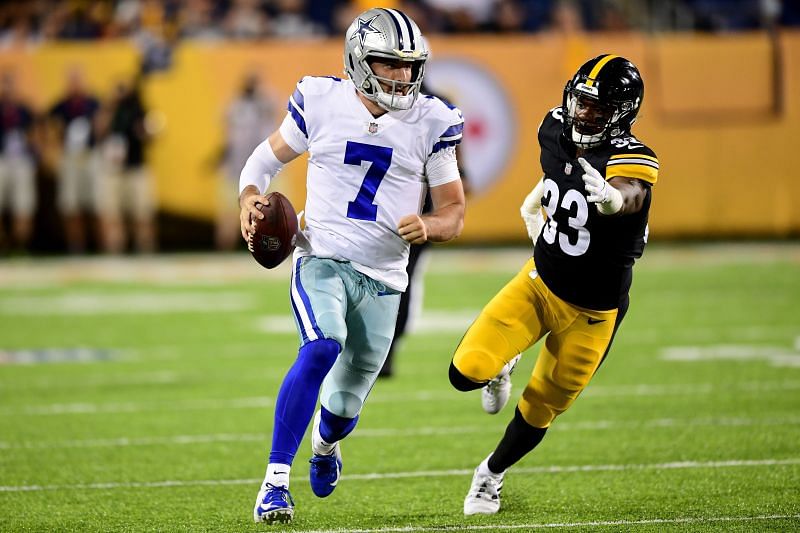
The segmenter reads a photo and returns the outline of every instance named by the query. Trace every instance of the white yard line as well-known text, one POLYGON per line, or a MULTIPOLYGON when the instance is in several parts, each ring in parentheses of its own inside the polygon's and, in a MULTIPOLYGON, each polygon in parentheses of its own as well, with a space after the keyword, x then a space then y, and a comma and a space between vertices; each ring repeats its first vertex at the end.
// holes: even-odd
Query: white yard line
POLYGON ((781 515, 731 516, 707 517, 686 517, 655 519, 574 522, 542 523, 512 524, 465 525, 449 526, 406 526, 363 529, 301 530, 295 531, 309 533, 402 533, 448 531, 481 531, 512 530, 547 529, 562 528, 582 528, 620 526, 630 527, 639 525, 643 526, 661 524, 684 524, 756 522, 796 519, 800 518, 800 514, 785 514, 781 515))
POLYGON ((67 381, 55 375, 12 382, 5 382, 1 385, 4 391, 17 390, 30 391, 34 389, 47 389, 51 391, 55 389, 75 389, 80 390, 88 388, 121 387, 148 385, 167 385, 172 386, 182 380, 181 375, 172 371, 154 371, 137 373, 106 375, 92 375, 72 377, 67 381))
POLYGON ((225 409, 247 409, 271 407, 275 401, 269 397, 248 397, 244 398, 224 399, 181 400, 150 402, 93 403, 81 402, 62 404, 52 404, 36 406, 28 406, 17 409, 6 408, 0 410, 0 415, 69 415, 80 414, 85 415, 119 413, 157 412, 168 412, 198 410, 225 409))
MULTIPOLYGON (((514 473, 533 474, 548 474, 623 471, 651 471, 693 469, 709 469, 755 467, 788 466, 800 465, 800 458, 783 459, 706 461, 682 461, 662 463, 637 464, 573 465, 558 466, 520 467, 514 468, 514 473)), ((62 490, 98 490, 177 487, 235 485, 257 484, 261 482, 260 478, 213 480, 170 480, 143 482, 120 482, 41 485, 16 485, 0 486, 0 492, 32 492, 62 490)), ((391 479, 469 476, 473 474, 473 469, 461 469, 374 473, 342 475, 341 479, 345 481, 362 481, 391 479)))
MULTIPOLYGON (((0 450, 28 449, 78 448, 152 446, 188 445, 224 442, 268 442, 269 433, 219 433, 214 434, 180 435, 141 437, 123 437, 99 439, 74 439, 54 441, 34 441, 16 442, 0 441, 0 450)), ((650 429, 684 427, 775 427, 800 425, 800 416, 762 418, 712 418, 708 417, 691 419, 665 418, 642 421, 632 420, 598 420, 583 422, 562 422, 553 426, 551 431, 560 432, 617 430, 622 429, 650 429)), ((478 434, 490 431, 500 432, 505 428, 506 419, 487 424, 447 427, 436 426, 401 428, 357 428, 349 438, 392 438, 427 437, 478 434)))
MULTIPOLYGON (((480 309, 439 310, 433 309, 423 310, 420 315, 415 318, 412 330, 414 334, 438 334, 450 332, 464 332, 479 315, 480 309)), ((282 334, 296 334, 296 328, 294 320, 291 315, 265 315, 256 321, 255 328, 259 333, 282 334)))
POLYGON ((71 291, 56 295, 42 294, 32 294, 0 298, 0 315, 19 316, 50 316, 54 315, 87 316, 114 314, 155 314, 239 312, 258 308, 258 300, 255 296, 240 292, 196 292, 142 291, 104 294, 93 291, 71 291))
MULTIPOLYGON (((260 396, 228 399, 174 400, 176 401, 150 402, 91 403, 86 402, 62 403, 0 408, 0 416, 30 416, 49 415, 127 413, 160 411, 164 412, 211 409, 249 409, 273 406, 273 397, 260 396)), ((681 384, 601 385, 590 385, 581 396, 588 397, 647 397, 670 396, 693 396, 714 394, 720 392, 740 391, 750 393, 790 391, 800 389, 800 380, 787 380, 758 383, 734 383, 721 385, 713 383, 681 384)), ((475 394, 461 394, 455 391, 445 390, 423 390, 407 393, 383 393, 379 391, 370 397, 369 404, 386 403, 439 401, 475 401, 475 394)), ((518 384, 514 390, 520 391, 518 384)))
MULTIPOLYGON (((288 281, 291 264, 289 260, 273 270, 263 269, 245 252, 226 254, 219 253, 163 254, 148 256, 91 257, 71 258, 23 258, 0 261, 0 288, 17 290, 36 289, 79 283, 145 283, 163 286, 188 285, 215 285, 250 280, 262 281, 277 280, 288 281)), ((637 265, 637 269, 658 269, 726 264, 763 264, 781 261, 800 264, 800 246, 793 242, 775 243, 720 243, 659 246, 651 244, 637 265)), ((436 248, 431 253, 429 272, 448 275, 455 273, 475 272, 516 273, 532 253, 532 247, 523 245, 518 247, 496 248, 436 248)))

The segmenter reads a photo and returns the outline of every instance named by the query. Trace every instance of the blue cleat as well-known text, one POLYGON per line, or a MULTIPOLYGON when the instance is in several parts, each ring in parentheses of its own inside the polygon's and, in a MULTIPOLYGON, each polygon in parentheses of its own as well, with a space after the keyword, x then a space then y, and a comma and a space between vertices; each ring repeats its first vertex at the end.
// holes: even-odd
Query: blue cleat
POLYGON ((312 436, 312 449, 313 455, 309 462, 311 463, 309 474, 311 488, 315 495, 321 498, 329 496, 333 492, 337 485, 339 480, 342 468, 342 462, 339 443, 334 443, 333 448, 330 452, 326 454, 317 452, 321 446, 330 446, 323 441, 319 433, 319 427, 321 415, 320 410, 315 414, 312 436))
POLYGON ((275 486, 269 483, 265 483, 258 495, 254 511, 254 521, 268 523, 288 523, 292 521, 294 504, 288 488, 280 486, 275 486))

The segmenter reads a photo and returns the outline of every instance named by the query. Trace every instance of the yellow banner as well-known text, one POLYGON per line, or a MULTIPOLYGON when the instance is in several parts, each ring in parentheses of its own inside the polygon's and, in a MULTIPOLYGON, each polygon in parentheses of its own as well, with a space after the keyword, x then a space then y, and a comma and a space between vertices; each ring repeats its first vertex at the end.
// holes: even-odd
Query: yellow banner
MULTIPOLYGON (((536 131, 546 111, 560 104, 565 82, 582 62, 603 52, 623 55, 639 66, 646 84, 645 101, 633 132, 657 152, 661 168, 654 194, 650 228, 653 237, 756 235, 781 236, 800 232, 800 186, 792 156, 800 125, 800 71, 800 32, 785 32, 775 47, 765 34, 704 37, 669 36, 650 38, 634 35, 561 38, 553 36, 431 38, 432 55, 425 78, 433 90, 449 98, 463 110, 467 124, 461 157, 471 188, 462 242, 524 241, 526 232, 517 212, 519 204, 541 175, 536 131)), ((284 106, 297 81, 305 75, 342 75, 342 44, 338 41, 225 44, 183 43, 176 51, 172 70, 148 77, 145 86, 146 103, 162 125, 148 156, 157 180, 159 207, 176 214, 213 219, 218 181, 223 179, 217 160, 225 140, 224 113, 248 73, 256 72, 284 106)), ((139 62, 135 48, 125 43, 49 45, 23 52, 0 52, 0 69, 15 72, 22 93, 36 108, 45 109, 62 93, 66 69, 75 63, 84 67, 90 87, 106 96, 116 80, 130 78, 139 62)), ((275 181, 274 187, 286 193, 300 211, 305 197, 305 158, 290 164, 275 181)))

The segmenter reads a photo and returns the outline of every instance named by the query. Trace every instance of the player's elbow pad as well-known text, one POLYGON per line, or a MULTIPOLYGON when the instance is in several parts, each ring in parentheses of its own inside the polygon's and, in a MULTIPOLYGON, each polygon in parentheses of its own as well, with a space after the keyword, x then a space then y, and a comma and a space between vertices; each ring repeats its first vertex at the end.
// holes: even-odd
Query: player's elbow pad
POLYGON ((260 143, 255 149, 246 162, 240 174, 239 187, 240 194, 247 186, 252 185, 258 188, 261 193, 267 190, 270 181, 273 176, 279 172, 283 164, 275 155, 270 145, 269 138, 260 143))

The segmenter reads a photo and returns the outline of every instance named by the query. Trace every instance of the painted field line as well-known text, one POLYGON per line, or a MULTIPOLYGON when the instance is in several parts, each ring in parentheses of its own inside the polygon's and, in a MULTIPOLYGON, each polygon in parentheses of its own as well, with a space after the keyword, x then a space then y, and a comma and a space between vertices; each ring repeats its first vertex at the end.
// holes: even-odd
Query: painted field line
POLYGON ((560 528, 580 528, 622 526, 642 526, 662 524, 690 524, 750 522, 798 519, 800 514, 790 514, 786 515, 731 516, 709 517, 686 517, 655 519, 574 522, 546 523, 469 525, 445 526, 429 526, 425 527, 409 526, 362 529, 297 530, 298 533, 400 533, 450 531, 486 531, 509 530, 551 529, 560 528))
MULTIPOLYGON (((534 474, 549 474, 621 471, 648 471, 690 469, 707 469, 782 466, 800 465, 800 458, 783 459, 708 461, 685 461, 645 464, 568 465, 560 466, 522 467, 514 468, 513 473, 534 474)), ((30 492, 64 490, 103 490, 137 488, 154 488, 259 484, 263 480, 259 478, 212 480, 169 480, 145 482, 80 483, 76 484, 0 486, 0 492, 30 492)), ((470 476, 474 473, 472 468, 461 469, 374 473, 342 475, 340 479, 354 481, 438 477, 470 476)))
MULTIPOLYGON (((166 412, 207 409, 249 409, 271 407, 274 403, 274 398, 264 396, 226 399, 180 400, 175 401, 153 402, 94 403, 82 402, 47 404, 0 408, 0 416, 11 416, 15 415, 30 416, 79 414, 83 415, 117 413, 156 412, 166 412)), ((663 385, 656 384, 628 385, 591 385, 582 393, 582 397, 646 397, 669 396, 691 396, 706 395, 722 392, 741 391, 751 393, 759 393, 792 390, 800 390, 800 381, 794 380, 768 382, 746 382, 721 385, 710 383, 663 385)), ((368 399, 370 404, 405 402, 452 401, 475 402, 476 395, 470 394, 462 394, 453 390, 444 389, 440 390, 421 390, 410 393, 385 393, 377 392, 368 399)), ((515 385, 515 391, 520 392, 520 385, 515 385)))
POLYGON ((161 291, 145 291, 103 294, 95 291, 74 291, 57 295, 35 295, 7 297, 0 299, 0 315, 24 316, 79 315, 138 314, 202 313, 238 312, 257 308, 257 299, 245 293, 237 292, 194 292, 168 293, 161 291))
MULTIPOLYGON (((423 309, 420 316, 414 318, 409 330, 416 334, 440 334, 446 332, 464 332, 480 313, 480 309, 447 310, 423 309)), ((292 315, 264 315, 258 319, 254 328, 261 333, 278 334, 296 334, 296 327, 292 315)))
MULTIPOLYGON (((75 439, 55 441, 34 441, 14 442, 0 441, 0 450, 117 447, 181 445, 207 444, 221 442, 267 442, 270 436, 268 433, 220 433, 216 434, 178 435, 151 437, 125 437, 98 439, 75 439)), ((768 418, 761 417, 755 418, 697 418, 693 419, 665 418, 642 421, 632 420, 597 420, 582 422, 565 422, 554 425, 550 430, 557 432, 617 430, 624 429, 650 429, 684 427, 760 427, 791 426, 800 424, 800 416, 768 418)), ((395 438, 447 436, 493 432, 501 432, 505 427, 505 420, 501 423, 497 423, 469 426, 444 427, 440 426, 401 428, 357 428, 348 438, 395 438)))
MULTIPOLYGON (((226 254, 215 253, 191 253, 161 254, 149 256, 58 258, 20 258, 0 262, 0 288, 29 288, 56 287, 79 282, 128 284, 136 282, 165 286, 208 285, 253 280, 261 282, 273 280, 282 281, 288 280, 291 262, 287 262, 272 270, 260 268, 245 251, 226 254)), ((742 264, 767 264, 780 261, 800 264, 800 247, 795 242, 777 243, 729 243, 673 245, 650 245, 636 268, 655 271, 674 268, 694 268, 699 265, 742 264)), ((518 247, 486 248, 438 248, 430 252, 429 273, 448 275, 467 272, 494 272, 514 275, 531 255, 533 249, 528 242, 518 247)))
POLYGON ((33 389, 46 389, 50 391, 57 389, 85 389, 91 387, 121 387, 147 385, 173 385, 181 381, 181 375, 172 371, 156 371, 136 373, 105 375, 93 375, 77 377, 72 377, 68 380, 54 376, 8 382, 3 382, 2 387, 4 391, 16 390, 29 391, 33 389))

